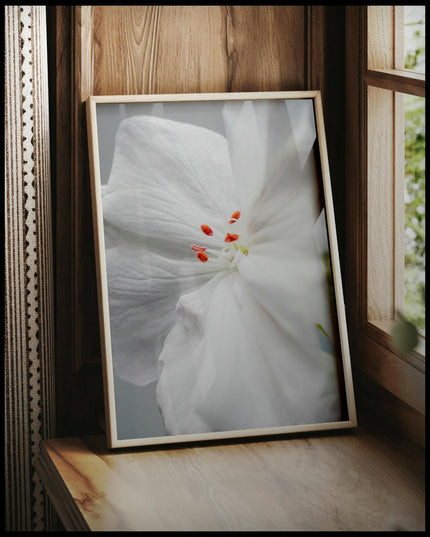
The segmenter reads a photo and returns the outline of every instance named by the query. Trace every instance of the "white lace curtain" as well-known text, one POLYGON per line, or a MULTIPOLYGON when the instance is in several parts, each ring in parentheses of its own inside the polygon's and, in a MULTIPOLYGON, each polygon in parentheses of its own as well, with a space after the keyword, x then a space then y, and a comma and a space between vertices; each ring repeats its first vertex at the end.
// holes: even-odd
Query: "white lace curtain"
POLYGON ((46 6, 5 6, 5 240, 5 431, 5 531, 34 531, 51 529, 53 517, 52 509, 33 465, 42 439, 52 437, 54 426, 54 353, 52 243, 49 146, 48 68, 47 61, 46 6))

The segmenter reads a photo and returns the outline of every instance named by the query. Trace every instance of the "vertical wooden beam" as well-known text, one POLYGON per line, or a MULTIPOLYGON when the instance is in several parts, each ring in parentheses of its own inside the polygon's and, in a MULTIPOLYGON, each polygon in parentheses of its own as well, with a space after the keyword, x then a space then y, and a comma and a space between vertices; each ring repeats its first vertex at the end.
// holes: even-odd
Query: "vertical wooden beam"
POLYGON ((385 69, 394 69, 395 36, 394 31, 395 27, 394 10, 395 6, 390 6, 388 9, 387 6, 368 6, 368 30, 367 35, 368 41, 367 45, 368 55, 368 63, 367 68, 372 70, 385 69))
POLYGON ((367 320, 367 221, 361 216, 367 213, 367 193, 366 182, 361 179, 366 170, 363 164, 366 160, 366 152, 365 139, 363 135, 366 129, 367 114, 365 94, 366 89, 363 78, 365 68, 363 48, 367 48, 365 41, 366 32, 365 25, 364 8, 360 6, 346 6, 345 11, 345 30, 346 44, 345 67, 346 72, 345 103, 345 143, 346 213, 345 230, 346 238, 345 249, 346 259, 345 281, 346 309, 351 347, 352 361, 358 360, 355 342, 357 336, 367 320))
POLYGON ((326 6, 315 6, 311 5, 306 8, 307 12, 307 89, 312 90, 320 90, 324 109, 326 109, 326 103, 327 93, 326 86, 327 82, 326 78, 327 64, 326 50, 327 46, 326 31, 326 6))
POLYGON ((87 140, 85 105, 86 100, 93 91, 93 6, 73 6, 72 47, 73 56, 71 69, 72 79, 71 112, 71 176, 72 190, 73 262, 72 274, 74 323, 73 327, 74 365, 76 371, 87 364, 99 361, 101 352, 99 337, 94 248, 92 228, 92 215, 87 140))
POLYGON ((368 95, 368 105, 370 112, 368 118, 368 139, 372 146, 368 148, 367 177, 367 222, 368 236, 367 240, 368 248, 368 307, 367 317, 369 321, 389 320, 394 318, 394 280, 395 276, 393 251, 394 243, 393 225, 394 221, 394 161, 393 157, 394 141, 394 95, 391 91, 369 86, 367 91, 368 95))

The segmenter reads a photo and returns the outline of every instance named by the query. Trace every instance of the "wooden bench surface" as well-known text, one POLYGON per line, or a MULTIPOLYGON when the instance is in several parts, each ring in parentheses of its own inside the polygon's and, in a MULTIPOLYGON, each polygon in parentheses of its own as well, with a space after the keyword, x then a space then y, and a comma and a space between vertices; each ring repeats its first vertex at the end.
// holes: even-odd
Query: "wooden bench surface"
POLYGON ((354 430, 333 434, 280 438, 246 442, 163 448, 143 448, 107 450, 104 436, 55 439, 44 441, 36 463, 37 470, 66 529, 73 530, 209 531, 213 530, 230 531, 278 530, 283 531, 360 531, 425 530, 425 494, 423 465, 417 465, 403 453, 370 435, 354 430))

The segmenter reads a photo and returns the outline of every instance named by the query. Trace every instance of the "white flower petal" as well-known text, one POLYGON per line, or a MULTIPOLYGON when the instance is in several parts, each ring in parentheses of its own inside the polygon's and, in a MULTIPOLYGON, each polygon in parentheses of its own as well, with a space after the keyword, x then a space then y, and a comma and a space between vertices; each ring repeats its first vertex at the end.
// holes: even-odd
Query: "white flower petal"
POLYGON ((210 248, 222 242, 226 215, 230 215, 237 206, 233 196, 232 179, 226 140, 220 135, 203 128, 154 117, 140 116, 123 120, 117 134, 113 165, 108 184, 103 186, 103 206, 112 351, 115 374, 128 381, 142 385, 158 378, 157 359, 165 337, 176 320, 175 305, 180 295, 203 284, 225 265, 222 261, 212 258, 210 263, 204 264, 196 259, 196 253, 189 248, 192 243, 206 245, 210 248), (204 235, 199 226, 209 224, 219 236, 211 237, 204 235))
MULTIPOLYGON (((340 420, 340 404, 335 360, 319 349, 316 328, 303 332, 306 326, 297 321, 297 312, 293 306, 283 311, 281 322, 273 315, 273 308, 266 309, 244 283, 239 273, 234 271, 216 277, 201 288, 182 296, 178 304, 179 319, 166 339, 160 359, 163 365, 157 389, 157 398, 168 434, 175 434, 257 428, 340 420)), ((283 289, 272 288, 271 295, 282 294, 283 289)))
POLYGON ((297 131, 298 125, 292 123, 287 109, 284 103, 278 103, 278 113, 274 116, 272 112, 266 119, 272 119, 274 124, 268 135, 268 157, 270 162, 261 193, 250 211, 249 220, 249 233, 254 235, 253 242, 266 241, 268 235, 282 237, 294 235, 300 232, 300 227, 308 225, 313 226, 318 216, 320 209, 318 201, 317 174, 314 152, 309 152, 307 160, 302 164, 301 157, 301 147, 296 144, 296 137, 303 138, 297 131), (269 230, 270 226, 275 226, 274 230, 269 230), (259 238, 258 233, 264 234, 259 238))
POLYGON ((250 208, 261 191, 263 179, 265 175, 266 151, 266 145, 263 138, 264 134, 258 125, 252 101, 227 101, 222 111, 229 146, 231 163, 236 190, 236 196, 240 202, 240 210, 244 212, 242 217, 246 218, 250 208))
POLYGON ((232 163, 234 179, 242 199, 244 198, 242 223, 246 225, 250 246, 264 243, 273 250, 272 242, 294 236, 299 237, 303 223, 308 221, 311 229, 319 215, 316 164, 312 149, 316 139, 312 100, 288 101, 283 100, 275 101, 257 100, 253 101, 226 103, 223 112, 232 163))
POLYGON ((277 106, 264 102, 227 103, 224 112, 232 162, 230 170, 227 141, 221 136, 201 128, 157 118, 142 117, 128 119, 120 127, 111 178, 103 193, 104 215, 107 229, 109 298, 112 315, 112 327, 115 369, 123 378, 142 384, 158 378, 157 355, 163 365, 157 389, 158 400, 169 434, 277 426, 339 419, 339 398, 335 360, 320 349, 316 326, 321 325, 329 332, 330 316, 327 299, 322 290, 324 276, 315 248, 313 231, 318 212, 313 200, 315 164, 297 145, 303 136, 294 137, 291 117, 283 101, 277 106), (200 225, 205 222, 223 235, 225 222, 235 209, 242 210, 241 225, 248 224, 249 255, 241 257, 236 270, 221 270, 221 263, 200 264, 188 249, 191 242, 211 247, 210 238, 201 234, 200 225))
POLYGON ((216 266, 203 264, 196 260, 191 251, 189 260, 171 259, 135 246, 124 238, 119 242, 117 236, 106 251, 106 256, 112 357, 115 375, 123 379, 138 385, 144 385, 158 378, 158 357, 166 336, 176 321, 175 306, 180 295, 204 284, 216 273, 216 266))
POLYGON ((315 116, 313 99, 292 99, 285 101, 285 104, 291 124, 293 127, 293 133, 300 161, 303 167, 306 165, 309 155, 313 148, 316 138, 315 116))
POLYGON ((103 186, 103 213, 105 221, 111 225, 143 236, 176 242, 184 247, 205 237, 200 230, 200 224, 207 224, 217 230, 237 207, 233 189, 232 178, 227 143, 223 136, 204 128, 165 119, 147 116, 137 116, 123 120, 117 132, 114 159, 108 184, 103 186))
POLYGON ((316 257, 312 259, 304 250, 298 250, 294 255, 283 255, 277 259, 269 258, 263 255, 249 255, 240 262, 238 269, 244 286, 249 294, 253 295, 257 301, 284 330, 300 334, 314 332, 314 328, 319 324, 331 335, 332 334, 330 305, 326 279, 320 260, 316 257))

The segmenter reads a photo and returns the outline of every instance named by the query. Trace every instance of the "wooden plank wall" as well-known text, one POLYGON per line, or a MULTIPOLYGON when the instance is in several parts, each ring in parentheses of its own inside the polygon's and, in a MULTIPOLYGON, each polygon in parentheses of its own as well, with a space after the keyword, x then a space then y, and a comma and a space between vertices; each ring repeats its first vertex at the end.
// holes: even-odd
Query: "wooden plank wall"
MULTIPOLYGON (((84 102, 89 95, 259 91, 321 89, 324 101, 328 82, 326 72, 326 8, 322 6, 48 6, 48 34, 50 42, 52 147, 55 206, 57 394, 57 435, 96 433, 95 424, 102 410, 101 394, 100 352, 86 128, 84 102)), ((337 137, 330 134, 337 129, 329 129, 327 134, 329 147, 337 137)))

